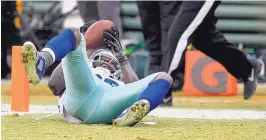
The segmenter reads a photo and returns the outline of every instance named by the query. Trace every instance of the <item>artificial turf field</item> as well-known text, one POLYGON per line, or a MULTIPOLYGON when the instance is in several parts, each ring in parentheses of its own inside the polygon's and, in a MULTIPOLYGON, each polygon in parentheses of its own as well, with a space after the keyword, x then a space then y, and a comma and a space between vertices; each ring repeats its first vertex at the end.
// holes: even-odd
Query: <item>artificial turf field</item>
MULTIPOLYGON (((158 123, 154 126, 150 125, 138 124, 133 127, 118 127, 110 125, 96 124, 98 125, 73 124, 67 123, 58 115, 56 115, 36 121, 35 119, 45 115, 43 114, 35 114, 33 115, 14 115, 6 116, 1 118, 2 124, 1 123, 2 128, 1 133, 3 140, 9 139, 12 140, 27 140, 31 139, 36 140, 50 140, 54 139, 63 140, 67 139, 68 140, 92 139, 101 140, 154 140, 167 140, 188 139, 192 140, 196 139, 209 140, 226 140, 228 139, 233 140, 237 139, 244 140, 266 140, 266 120, 212 120, 190 119, 177 119, 169 118, 147 117, 143 121, 152 121, 158 123)), ((245 101, 241 95, 228 97, 185 97, 179 94, 182 93, 175 93, 177 94, 174 98, 174 107, 180 108, 221 109, 237 109, 266 110, 266 96, 262 95, 254 96, 251 100, 245 101)), ((31 90, 31 95, 30 100, 31 104, 56 104, 57 101, 45 87, 31 90)), ((7 87, 2 86, 2 97, 1 101, 5 104, 10 102, 8 94, 7 87)))
POLYGON ((266 120, 243 120, 239 121, 233 120, 212 120, 190 119, 174 119, 151 117, 147 117, 143 120, 157 122, 156 126, 139 124, 133 127, 119 127, 110 125, 96 124, 98 125, 71 124, 67 123, 58 115, 38 120, 34 120, 42 115, 39 114, 35 114, 37 115, 11 116, 2 117, 2 140, 31 140, 29 139, 37 140, 85 140, 89 139, 102 140, 177 140, 181 139, 200 140, 233 140, 237 139, 242 140, 266 140, 266 120))

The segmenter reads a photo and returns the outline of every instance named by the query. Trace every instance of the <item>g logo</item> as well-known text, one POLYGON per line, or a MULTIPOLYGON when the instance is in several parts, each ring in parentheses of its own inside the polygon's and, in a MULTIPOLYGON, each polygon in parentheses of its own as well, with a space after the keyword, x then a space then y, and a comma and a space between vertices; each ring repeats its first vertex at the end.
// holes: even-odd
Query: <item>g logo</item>
POLYGON ((206 84, 203 80, 201 76, 202 70, 203 72, 204 67, 209 64, 215 62, 214 60, 209 57, 206 56, 202 58, 193 66, 191 75, 192 79, 192 81, 195 87, 199 90, 206 93, 217 93, 226 92, 226 85, 228 78, 228 74, 225 72, 217 72, 213 73, 213 77, 214 77, 217 79, 218 83, 216 86, 210 86, 206 84))

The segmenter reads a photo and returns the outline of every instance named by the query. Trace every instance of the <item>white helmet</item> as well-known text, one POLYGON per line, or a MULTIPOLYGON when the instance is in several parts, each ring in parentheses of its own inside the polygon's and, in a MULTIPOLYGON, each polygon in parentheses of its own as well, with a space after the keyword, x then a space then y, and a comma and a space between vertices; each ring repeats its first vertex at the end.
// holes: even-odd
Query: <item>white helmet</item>
POLYGON ((123 75, 119 62, 112 52, 110 50, 106 49, 99 49, 92 54, 90 58, 91 64, 94 70, 101 75, 104 76, 110 77, 117 80, 122 80, 123 76, 123 75))

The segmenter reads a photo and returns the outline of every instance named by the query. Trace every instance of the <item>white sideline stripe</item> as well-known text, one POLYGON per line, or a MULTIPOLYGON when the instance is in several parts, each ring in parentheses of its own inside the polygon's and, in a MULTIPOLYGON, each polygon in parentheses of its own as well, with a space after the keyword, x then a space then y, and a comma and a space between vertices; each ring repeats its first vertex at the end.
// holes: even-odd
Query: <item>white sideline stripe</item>
POLYGON ((205 17, 211 8, 215 0, 207 0, 205 2, 196 16, 193 20, 188 27, 181 36, 179 40, 173 57, 169 68, 168 74, 172 74, 170 73, 178 67, 182 55, 187 46, 188 39, 191 35, 197 28, 202 22, 205 17))
POLYGON ((49 117, 55 115, 57 113, 53 113, 48 115, 47 115, 34 119, 37 120, 41 120, 41 119, 49 117))
MULTIPOLYGON (((266 120, 266 111, 243 110, 227 110, 207 109, 183 109, 159 107, 152 111, 149 115, 150 116, 164 117, 171 118, 186 118, 207 119, 212 119, 219 120, 223 119, 230 120, 236 120, 247 119, 251 120, 262 119, 266 120)), ((49 114, 53 113, 55 114, 59 114, 56 105, 30 105, 29 110, 31 111, 27 112, 11 112, 10 109, 10 104, 2 104, 1 112, 1 116, 11 115, 15 113, 20 114, 18 115, 31 114, 42 113, 49 114)))
POLYGON ((55 53, 49 48, 44 48, 41 50, 47 52, 52 56, 53 60, 53 64, 55 60, 55 53))
POLYGON ((188 118, 205 119, 224 120, 235 120, 250 119, 254 120, 261 119, 265 119, 266 121, 266 111, 262 111, 244 110, 223 110, 199 109, 185 109, 167 108, 158 108, 154 110, 148 115, 153 116, 161 117, 176 118, 188 118))

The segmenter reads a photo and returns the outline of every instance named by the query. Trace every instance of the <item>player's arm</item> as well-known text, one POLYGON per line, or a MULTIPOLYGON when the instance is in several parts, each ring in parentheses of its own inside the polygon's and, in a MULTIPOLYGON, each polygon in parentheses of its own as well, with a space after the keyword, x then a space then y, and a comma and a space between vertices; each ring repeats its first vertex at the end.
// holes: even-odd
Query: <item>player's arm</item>
POLYGON ((125 61, 120 63, 121 68, 123 75, 124 75, 123 80, 126 84, 129 83, 135 82, 135 81, 139 80, 139 79, 135 72, 132 68, 129 62, 128 61, 128 60, 125 61))
POLYGON ((123 48, 120 43, 119 39, 119 35, 118 31, 114 26, 112 30, 104 30, 104 33, 103 31, 105 46, 108 48, 112 50, 112 51, 115 55, 119 62, 121 66, 122 72, 124 76, 123 81, 126 83, 131 83, 136 81, 139 80, 138 77, 135 72, 132 68, 126 56, 123 48))
MULTIPOLYGON (((59 96, 60 95, 64 92, 65 88, 65 82, 63 74, 62 63, 60 63, 54 70, 52 73, 48 82, 48 85, 50 89, 53 93, 55 96, 59 96)), ((76 40, 75 48, 77 48, 79 46, 81 39, 81 37, 80 30, 76 28, 68 28, 71 29, 75 36, 76 40)))
MULTIPOLYGON (((64 91, 66 87, 65 85, 65 81, 63 73, 62 63, 60 63, 54 70, 51 75, 48 82, 48 86, 55 96, 60 96, 64 91)), ((81 39, 81 34, 85 34, 86 30, 94 23, 97 21, 93 20, 89 22, 84 24, 84 25, 79 28, 81 29, 74 28, 70 28, 73 32, 76 38, 76 44, 75 48, 77 48, 80 43, 81 39)))
POLYGON ((65 81, 63 73, 62 63, 60 63, 54 70, 51 75, 48 82, 48 86, 55 96, 60 96, 64 91, 66 87, 65 85, 65 81))

